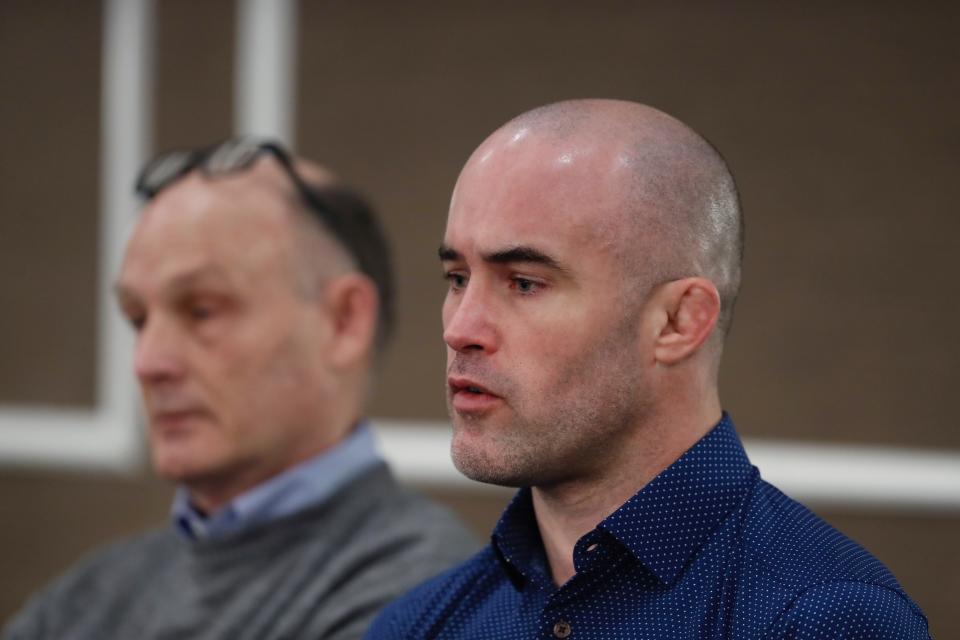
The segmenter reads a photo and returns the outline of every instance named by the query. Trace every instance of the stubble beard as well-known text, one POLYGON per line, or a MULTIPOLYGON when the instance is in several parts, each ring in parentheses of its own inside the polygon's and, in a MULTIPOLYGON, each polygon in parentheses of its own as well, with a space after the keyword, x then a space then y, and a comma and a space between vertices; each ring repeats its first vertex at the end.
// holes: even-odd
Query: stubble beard
MULTIPOLYGON (((548 487, 604 473, 609 462, 620 453, 621 445, 633 426, 641 422, 649 404, 645 396, 639 365, 618 332, 586 352, 583 358, 569 364, 554 386, 563 393, 548 405, 542 398, 526 398, 517 386, 504 379, 498 379, 499 389, 508 389, 498 415, 479 416, 458 413, 448 404, 454 431, 451 453, 455 467, 466 476, 479 482, 512 487, 529 486, 548 487)), ((455 360, 450 370, 465 374, 483 374, 483 366, 467 360, 455 360)))

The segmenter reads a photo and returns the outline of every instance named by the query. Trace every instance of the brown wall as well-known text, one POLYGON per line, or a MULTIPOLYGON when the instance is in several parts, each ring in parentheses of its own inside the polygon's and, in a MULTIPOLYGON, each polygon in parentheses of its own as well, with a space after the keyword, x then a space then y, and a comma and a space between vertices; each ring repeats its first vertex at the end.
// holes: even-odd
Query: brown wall
POLYGON ((100 11, 95 1, 38 3, 27 0, 3 0, 0 9, 0 251, 0 403, 73 405, 93 403, 95 394, 94 375, 97 247, 100 59, 100 11))
MULTIPOLYGON (((949 339, 960 320, 953 275, 960 242, 957 173, 960 165, 960 96, 955 29, 960 9, 944 5, 830 4, 559 2, 304 2, 301 10, 297 147, 305 154, 330 164, 379 203, 397 246, 402 326, 372 412, 379 417, 443 419, 439 304, 443 288, 435 256, 451 187, 468 152, 494 127, 526 108, 565 97, 606 96, 646 101, 695 126, 723 150, 739 181, 749 222, 745 283, 724 365, 723 398, 745 435, 960 449, 960 436, 948 407, 960 342, 949 339)), ((0 403, 92 403, 95 340, 96 234, 99 128, 100 2, 4 0, 0 5, 0 318, 0 403)), ((0 472, 0 620, 16 607, 24 596, 95 542, 163 519, 169 489, 149 479, 11 470, 0 472)), ((233 3, 228 0, 158 2, 157 138, 159 147, 199 144, 231 133, 233 3)), ((960 637, 951 605, 960 559, 949 542, 960 537, 960 515, 831 511, 823 514, 886 560, 929 614, 938 637, 960 637)), ((491 524, 504 498, 443 493, 482 532, 491 524)))

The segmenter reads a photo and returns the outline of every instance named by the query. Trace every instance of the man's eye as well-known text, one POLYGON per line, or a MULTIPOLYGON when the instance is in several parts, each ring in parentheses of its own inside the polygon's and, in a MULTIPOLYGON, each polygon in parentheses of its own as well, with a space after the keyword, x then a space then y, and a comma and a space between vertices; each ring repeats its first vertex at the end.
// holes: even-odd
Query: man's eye
POLYGON ((202 322, 210 319, 219 314, 222 304, 216 299, 196 298, 183 301, 182 310, 183 315, 192 322, 202 322))
POLYGON ((189 314, 191 318, 196 321, 200 321, 208 319, 213 316, 215 311, 213 307, 209 305, 194 305, 189 308, 189 314))
POLYGON ((146 315, 142 314, 127 314, 126 317, 127 321, 132 328, 136 332, 140 332, 146 323, 146 315))
POLYGON ((536 292, 541 288, 541 283, 525 278, 519 277, 515 277, 512 279, 513 285, 518 292, 522 294, 531 294, 536 292))
POLYGON ((458 290, 463 289, 467 283, 467 278, 464 274, 453 272, 446 272, 443 277, 448 281, 451 288, 458 290))

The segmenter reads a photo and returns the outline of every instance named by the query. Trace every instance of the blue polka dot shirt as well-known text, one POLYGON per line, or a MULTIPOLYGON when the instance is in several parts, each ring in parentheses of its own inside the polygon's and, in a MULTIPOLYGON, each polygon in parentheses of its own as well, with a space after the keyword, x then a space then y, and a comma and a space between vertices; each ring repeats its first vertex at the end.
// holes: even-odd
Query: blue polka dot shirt
POLYGON ((710 433, 574 546, 575 576, 558 588, 552 581, 536 523, 529 489, 520 489, 495 528, 490 545, 463 564, 423 584, 388 607, 376 620, 366 638, 399 640, 455 638, 498 639, 675 639, 908 640, 929 638, 926 619, 888 570, 865 550, 762 479, 749 460, 727 414, 710 433))

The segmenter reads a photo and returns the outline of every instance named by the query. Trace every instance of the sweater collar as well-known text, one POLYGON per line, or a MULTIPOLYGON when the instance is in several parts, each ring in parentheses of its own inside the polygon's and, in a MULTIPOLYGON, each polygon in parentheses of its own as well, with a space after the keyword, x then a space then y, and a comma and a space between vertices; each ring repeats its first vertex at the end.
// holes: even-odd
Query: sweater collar
POLYGON ((273 477, 238 496, 213 514, 207 515, 201 513, 190 503, 188 490, 182 486, 177 488, 171 509, 171 520, 176 530, 185 538, 192 541, 216 539, 240 533, 261 525, 287 517, 322 503, 349 481, 382 461, 376 449, 375 438, 369 425, 363 421, 342 441, 333 447, 273 477))

